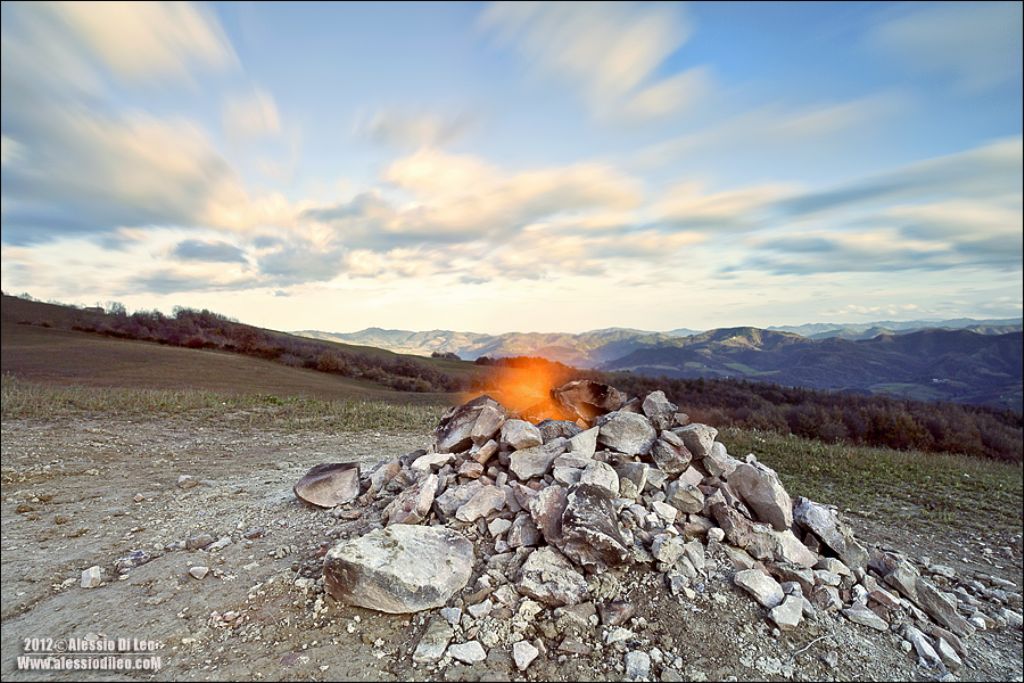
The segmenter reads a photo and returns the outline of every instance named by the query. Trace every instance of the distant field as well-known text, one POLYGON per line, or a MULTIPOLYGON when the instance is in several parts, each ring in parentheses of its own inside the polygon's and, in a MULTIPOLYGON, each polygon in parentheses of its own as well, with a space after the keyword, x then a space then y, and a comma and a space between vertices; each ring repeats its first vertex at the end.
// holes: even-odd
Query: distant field
POLYGON ((4 324, 2 330, 2 347, 0 351, 0 364, 3 374, 34 382, 61 385, 207 391, 228 394, 266 394, 280 396, 298 396, 322 399, 358 399, 403 403, 434 404, 453 400, 451 395, 392 391, 370 382, 285 365, 240 354, 208 350, 199 350, 104 337, 84 332, 65 331, 28 325, 4 324))

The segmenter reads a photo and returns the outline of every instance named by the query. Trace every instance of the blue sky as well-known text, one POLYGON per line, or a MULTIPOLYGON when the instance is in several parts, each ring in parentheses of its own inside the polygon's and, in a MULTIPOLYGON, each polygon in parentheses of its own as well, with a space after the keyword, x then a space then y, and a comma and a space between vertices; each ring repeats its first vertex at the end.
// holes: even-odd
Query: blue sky
POLYGON ((485 331, 579 330, 615 326, 661 329, 883 319, 1021 316, 1022 275, 1020 3, 630 3, 626 4, 322 3, 128 4, 3 3, 3 137, 2 278, 4 291, 79 303, 122 301, 130 308, 208 307, 252 323, 283 329, 351 330, 368 326, 485 331))

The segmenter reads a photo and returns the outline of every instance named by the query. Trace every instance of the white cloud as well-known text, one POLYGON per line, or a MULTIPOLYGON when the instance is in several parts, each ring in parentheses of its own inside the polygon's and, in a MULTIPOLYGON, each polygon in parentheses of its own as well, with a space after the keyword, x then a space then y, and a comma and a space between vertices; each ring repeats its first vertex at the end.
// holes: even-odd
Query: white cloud
POLYGON ((936 73, 947 77, 958 90, 967 93, 982 92, 1020 79, 1022 58, 1022 7, 1020 2, 948 2, 935 4, 915 5, 909 13, 879 25, 868 35, 868 43, 871 48, 896 57, 898 61, 911 70, 936 73))
POLYGON ((130 81, 142 81, 162 77, 187 79, 194 66, 219 69, 237 66, 237 58, 216 17, 204 8, 185 2, 77 2, 40 3, 38 11, 51 11, 66 28, 72 40, 77 41, 117 76, 130 81))
POLYGON ((282 128, 276 103, 272 95, 263 89, 256 88, 251 93, 231 96, 225 99, 223 110, 223 125, 228 137, 249 138, 256 138, 278 134, 282 128))
POLYGON ((481 16, 481 26, 497 35, 499 41, 516 49, 534 69, 579 87, 588 106, 600 117, 648 119, 678 113, 708 90, 710 78, 706 69, 698 68, 664 77, 657 73, 669 56, 684 45, 692 29, 678 7, 666 4, 639 5, 619 2, 591 3, 559 2, 498 2, 489 6, 481 16))

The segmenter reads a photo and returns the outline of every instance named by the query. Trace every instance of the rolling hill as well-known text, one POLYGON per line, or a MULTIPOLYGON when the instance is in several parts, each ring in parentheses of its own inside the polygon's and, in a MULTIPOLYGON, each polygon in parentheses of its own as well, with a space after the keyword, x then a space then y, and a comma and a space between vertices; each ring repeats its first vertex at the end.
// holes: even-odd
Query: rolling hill
POLYGON ((997 406, 1020 411, 1022 406, 1022 332, 988 336, 967 330, 923 330, 900 335, 883 334, 868 340, 850 340, 839 338, 811 339, 791 333, 749 328, 737 328, 713 331, 674 341, 672 345, 640 350, 598 366, 604 371, 626 371, 644 375, 680 378, 712 377, 753 379, 791 386, 891 395, 922 400, 941 400, 997 406))

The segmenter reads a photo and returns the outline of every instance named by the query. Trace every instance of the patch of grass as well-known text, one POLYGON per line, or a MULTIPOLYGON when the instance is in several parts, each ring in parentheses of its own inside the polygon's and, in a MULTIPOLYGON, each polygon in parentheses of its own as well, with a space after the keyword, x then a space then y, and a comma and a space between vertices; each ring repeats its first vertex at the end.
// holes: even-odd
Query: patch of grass
POLYGON ((32 418, 43 419, 74 415, 87 416, 140 417, 183 416, 203 420, 229 421, 236 424, 284 429, 320 429, 342 431, 380 430, 424 432, 434 427, 446 407, 442 402, 410 404, 356 399, 328 400, 297 396, 282 397, 268 394, 228 394, 199 390, 186 390, 68 386, 60 386, 30 382, 6 375, 2 379, 2 401, 0 415, 3 419, 32 418))
POLYGON ((733 455, 741 459, 750 452, 776 471, 790 494, 872 515, 882 514, 891 525, 909 522, 947 528, 950 523, 979 531, 1010 530, 1019 533, 1022 525, 1022 503, 1024 499, 1024 471, 1019 463, 1005 463, 961 455, 929 453, 833 444, 770 432, 724 429, 718 437, 733 455))

